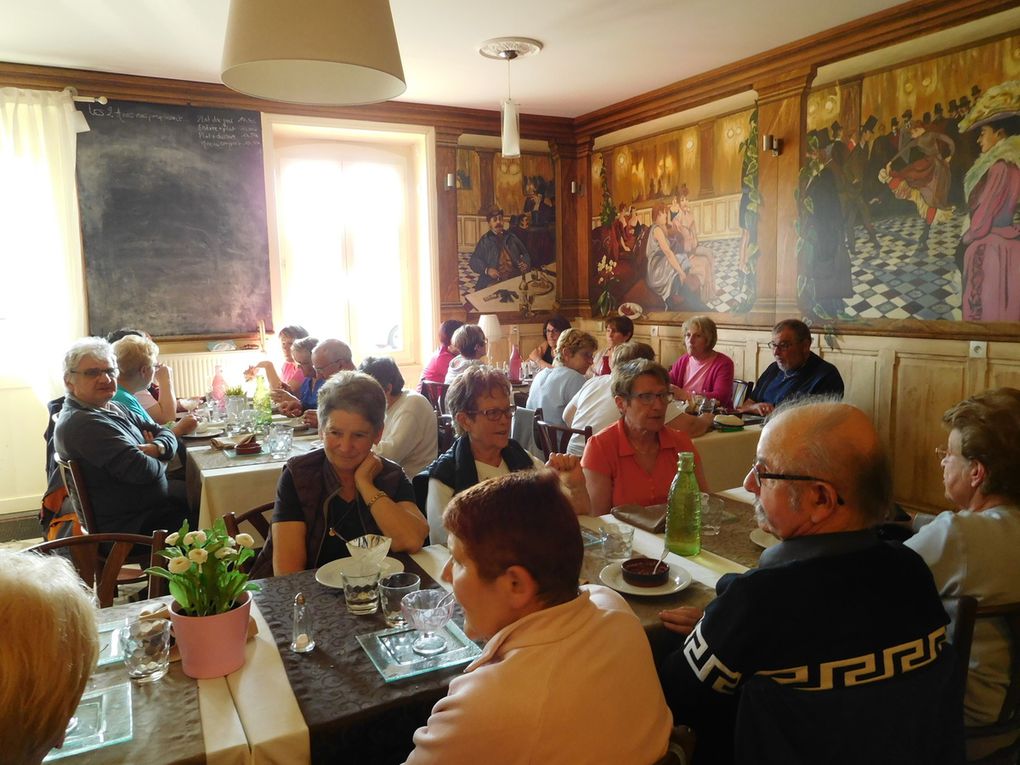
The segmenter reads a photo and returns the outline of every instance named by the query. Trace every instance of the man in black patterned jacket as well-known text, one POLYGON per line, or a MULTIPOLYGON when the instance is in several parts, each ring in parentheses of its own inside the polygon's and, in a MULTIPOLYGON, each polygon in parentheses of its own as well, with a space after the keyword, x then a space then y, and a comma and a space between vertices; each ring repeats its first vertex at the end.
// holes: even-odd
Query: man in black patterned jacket
POLYGON ((691 725, 697 738, 694 762, 722 765, 733 761, 763 763, 938 763, 962 761, 962 697, 951 688, 953 655, 945 640, 947 619, 932 579, 920 557, 898 543, 882 542, 872 529, 886 518, 892 505, 891 474, 876 431, 864 412, 847 404, 805 398, 778 410, 762 431, 755 462, 743 486, 756 495, 755 510, 759 524, 783 541, 762 554, 759 568, 719 579, 716 599, 703 611, 685 607, 662 613, 666 626, 689 637, 660 667, 660 677, 676 723, 691 725))

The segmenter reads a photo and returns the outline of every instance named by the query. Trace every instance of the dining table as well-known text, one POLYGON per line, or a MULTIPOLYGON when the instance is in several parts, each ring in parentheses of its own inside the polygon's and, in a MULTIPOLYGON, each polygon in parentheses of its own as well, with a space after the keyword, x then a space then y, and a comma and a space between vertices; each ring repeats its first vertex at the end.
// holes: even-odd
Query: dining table
POLYGON ((739 430, 727 430, 713 429, 692 440, 698 453, 708 485, 708 491, 718 491, 741 485, 756 457, 756 452, 761 433, 761 425, 747 425, 739 430))

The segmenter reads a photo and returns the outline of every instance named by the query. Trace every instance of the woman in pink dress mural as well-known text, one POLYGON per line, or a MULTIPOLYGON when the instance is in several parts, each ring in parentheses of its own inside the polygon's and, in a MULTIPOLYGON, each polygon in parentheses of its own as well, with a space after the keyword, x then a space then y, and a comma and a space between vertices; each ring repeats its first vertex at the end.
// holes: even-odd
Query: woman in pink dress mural
POLYGON ((966 174, 964 185, 970 218, 969 223, 961 240, 963 289, 962 302, 963 320, 1020 322, 1020 227, 1015 220, 1020 199, 1020 80, 1012 80, 988 89, 960 124, 960 132, 978 130, 977 141, 981 149, 981 155, 966 174))

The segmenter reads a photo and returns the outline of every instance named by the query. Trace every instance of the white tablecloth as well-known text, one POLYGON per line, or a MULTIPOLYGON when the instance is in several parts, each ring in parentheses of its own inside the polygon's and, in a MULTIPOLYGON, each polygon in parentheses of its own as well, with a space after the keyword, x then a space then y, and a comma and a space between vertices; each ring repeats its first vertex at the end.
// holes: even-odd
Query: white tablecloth
POLYGON ((701 459, 710 492, 718 492, 727 487, 735 487, 741 485, 755 459, 757 446, 761 431, 761 425, 755 425, 736 432, 711 431, 692 440, 701 459))

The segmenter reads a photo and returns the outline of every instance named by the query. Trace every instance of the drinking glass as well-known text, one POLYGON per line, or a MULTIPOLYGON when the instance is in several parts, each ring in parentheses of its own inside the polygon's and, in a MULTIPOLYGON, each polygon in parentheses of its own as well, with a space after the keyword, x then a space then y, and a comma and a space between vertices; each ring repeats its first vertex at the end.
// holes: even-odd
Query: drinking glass
POLYGON ((387 625, 393 627, 402 626, 406 623, 403 614, 401 605, 404 595, 420 590, 420 577, 415 574, 407 572, 400 572, 385 577, 380 581, 379 588, 382 610, 387 625))
POLYGON ((605 532, 604 551, 606 559, 612 562, 619 562, 631 558, 634 532, 634 527, 617 524, 607 524, 604 528, 605 532))
POLYGON ((124 661, 130 678, 141 683, 155 682, 167 674, 169 663, 170 639, 170 621, 165 619, 136 619, 128 623, 123 633, 124 649, 124 661))
POLYGON ((701 519, 701 532, 703 536, 711 536, 720 534, 721 524, 725 517, 724 506, 724 500, 720 497, 711 496, 703 492, 701 495, 702 506, 701 519))
POLYGON ((348 611, 355 615, 367 615, 377 612, 379 604, 379 592, 378 587, 381 571, 380 565, 364 564, 352 564, 347 570, 340 572, 348 611))
POLYGON ((240 417, 240 426, 241 432, 248 433, 255 433, 258 411, 252 408, 247 408, 242 410, 240 417))
POLYGON ((267 440, 267 445, 273 459, 285 459, 289 454, 293 444, 293 428, 287 425, 278 425, 271 425, 267 440))
POLYGON ((718 401, 713 398, 704 397, 698 409, 698 414, 713 413, 718 405, 718 401))
POLYGON ((227 432, 233 436, 241 431, 241 416, 246 406, 246 399, 242 396, 228 396, 226 403, 226 412, 225 410, 227 432))
POLYGON ((446 647, 446 637, 437 633, 452 617, 455 602, 444 589, 427 589, 409 593, 403 597, 401 606, 404 616, 421 635, 413 641, 411 648, 414 652, 424 656, 432 656, 443 652, 446 647))

